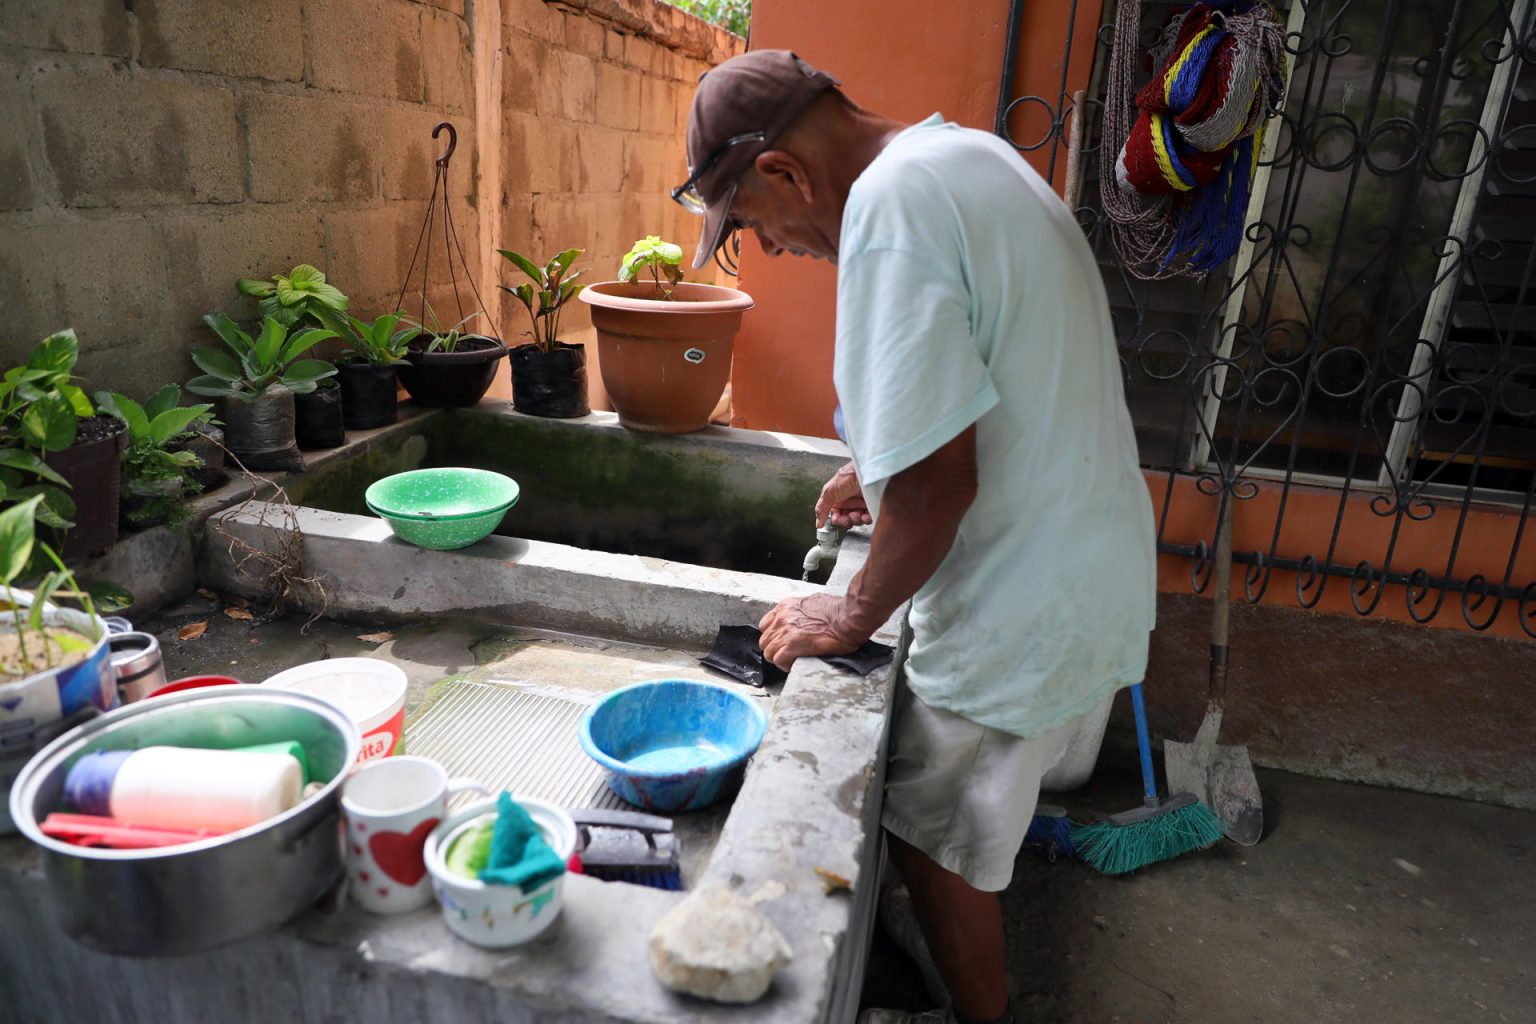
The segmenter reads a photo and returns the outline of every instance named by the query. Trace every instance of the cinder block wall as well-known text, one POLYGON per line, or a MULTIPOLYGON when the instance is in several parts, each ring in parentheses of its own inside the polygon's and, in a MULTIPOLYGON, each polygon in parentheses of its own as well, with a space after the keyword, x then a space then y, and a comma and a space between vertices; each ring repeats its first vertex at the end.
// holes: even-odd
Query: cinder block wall
MULTIPOLYGON (((647 229, 686 238, 697 226, 663 197, 683 165, 681 128, 692 83, 709 60, 725 59, 741 41, 654 0, 584 0, 562 7, 533 0, 5 0, 0 3, 0 364, 11 364, 47 332, 73 325, 82 339, 81 373, 91 385, 139 395, 195 373, 186 352, 213 340, 199 320, 210 310, 250 318, 255 306, 234 291, 234 280, 315 263, 367 318, 392 308, 426 213, 439 144, 429 136, 438 120, 452 120, 460 134, 449 185, 457 237, 499 328, 511 327, 491 286, 505 264, 491 249, 584 246, 605 277, 631 239, 647 229), (478 146, 477 120, 500 134, 492 161, 478 146)), ((441 316, 456 320, 440 220, 432 235, 430 298, 441 316)), ((416 312, 422 285, 419 264, 404 305, 416 312)))

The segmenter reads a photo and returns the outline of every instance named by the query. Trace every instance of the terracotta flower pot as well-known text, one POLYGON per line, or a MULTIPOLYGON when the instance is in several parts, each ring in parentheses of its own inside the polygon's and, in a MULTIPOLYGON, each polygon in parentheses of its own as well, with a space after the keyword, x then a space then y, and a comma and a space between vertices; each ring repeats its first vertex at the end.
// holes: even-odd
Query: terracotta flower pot
POLYGON ((733 340, 743 313, 754 305, 752 297, 736 289, 688 282, 675 286, 673 300, 655 300, 651 284, 608 282, 588 286, 579 296, 590 306, 598 338, 600 368, 604 386, 623 426, 634 430, 667 433, 685 433, 705 428, 729 378, 733 340))

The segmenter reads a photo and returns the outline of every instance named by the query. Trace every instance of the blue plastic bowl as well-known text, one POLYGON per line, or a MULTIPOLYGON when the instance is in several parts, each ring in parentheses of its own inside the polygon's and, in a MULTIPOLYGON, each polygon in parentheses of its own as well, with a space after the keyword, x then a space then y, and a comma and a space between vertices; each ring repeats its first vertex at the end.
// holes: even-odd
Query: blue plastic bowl
POLYGON ((767 729, 767 716, 759 702, 717 685, 685 680, 654 680, 615 690, 589 709, 580 723, 580 741, 587 754, 608 770, 608 785, 622 800, 646 810, 665 813, 700 809, 716 801, 738 781, 748 758, 756 751, 767 729))

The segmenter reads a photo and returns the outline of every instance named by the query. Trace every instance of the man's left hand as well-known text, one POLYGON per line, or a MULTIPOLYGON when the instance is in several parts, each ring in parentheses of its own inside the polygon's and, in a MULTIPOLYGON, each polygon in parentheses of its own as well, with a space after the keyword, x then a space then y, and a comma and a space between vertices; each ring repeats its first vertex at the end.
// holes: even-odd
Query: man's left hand
POLYGON ((758 625, 762 632, 761 643, 765 659, 787 672, 798 657, 848 653, 858 649, 866 638, 850 636, 843 624, 843 598, 822 594, 786 599, 768 613, 758 625))

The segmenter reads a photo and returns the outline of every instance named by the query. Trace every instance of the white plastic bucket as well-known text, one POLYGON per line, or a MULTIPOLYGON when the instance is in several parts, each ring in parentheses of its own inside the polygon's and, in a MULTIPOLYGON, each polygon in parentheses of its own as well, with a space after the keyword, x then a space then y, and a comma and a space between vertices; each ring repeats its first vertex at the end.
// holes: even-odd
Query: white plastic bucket
POLYGON ((1096 766, 1114 699, 1112 695, 1078 719, 1062 759, 1042 777, 1041 792, 1056 793, 1073 791, 1087 784, 1096 766))
POLYGON ((404 707, 408 684, 406 674, 395 664, 372 658, 339 658, 303 664, 269 677, 262 685, 318 697, 338 707, 356 724, 363 738, 358 758, 359 764, 401 752, 403 748, 404 707))

